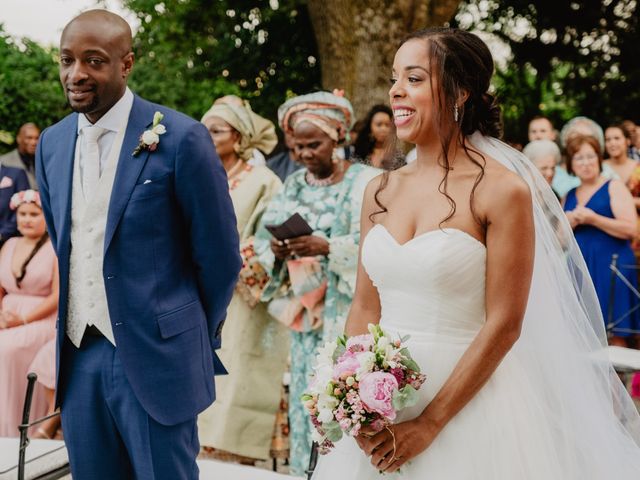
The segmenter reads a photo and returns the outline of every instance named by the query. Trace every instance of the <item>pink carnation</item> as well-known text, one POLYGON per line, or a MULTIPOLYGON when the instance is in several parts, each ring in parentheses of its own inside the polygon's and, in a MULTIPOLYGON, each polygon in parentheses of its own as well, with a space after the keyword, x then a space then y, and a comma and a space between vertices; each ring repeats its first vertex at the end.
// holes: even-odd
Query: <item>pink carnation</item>
POLYGON ((385 422, 380 418, 378 418, 371 422, 369 426, 373 431, 378 432, 382 430, 385 426, 385 422))
POLYGON ((401 368, 392 368, 390 372, 396 379, 398 383, 398 384, 402 384, 405 379, 405 375, 404 372, 401 368))
POLYGON ((356 353, 358 352, 369 351, 373 345, 373 337, 369 334, 364 334, 362 335, 354 336, 347 339, 346 346, 346 350, 349 352, 356 353))
POLYGON ((360 398, 369 411, 378 413, 388 420, 394 420, 396 416, 396 412, 392 404, 392 398, 393 394, 398 388, 398 382, 393 374, 377 371, 363 376, 360 382, 360 398))
POLYGON ((337 361, 335 367, 334 365, 333 374, 334 378, 338 379, 352 375, 355 375, 356 370, 361 366, 354 353, 349 352, 345 352, 337 361))

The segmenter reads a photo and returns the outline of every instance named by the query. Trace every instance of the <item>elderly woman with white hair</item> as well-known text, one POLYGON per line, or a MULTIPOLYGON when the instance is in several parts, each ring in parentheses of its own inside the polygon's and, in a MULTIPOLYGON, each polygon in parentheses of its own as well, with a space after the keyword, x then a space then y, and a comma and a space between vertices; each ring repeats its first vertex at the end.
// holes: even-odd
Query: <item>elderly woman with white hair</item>
POLYGON ((550 140, 534 140, 525 146, 522 153, 530 159, 540 172, 549 185, 552 185, 556 170, 561 162, 562 158, 560 150, 557 144, 550 140))
POLYGON ((214 449, 219 457, 252 464, 257 459, 269 459, 271 442, 280 401, 281 382, 286 366, 288 338, 286 329, 268 315, 265 304, 258 301, 268 277, 258 263, 253 248, 254 236, 258 223, 269 203, 282 186, 278 177, 265 165, 250 165, 257 149, 268 155, 277 143, 274 124, 252 112, 248 102, 217 102, 203 115, 202 122, 209 130, 228 177, 230 193, 236 215, 243 263, 237 286, 227 312, 227 321, 222 332, 222 346, 218 353, 229 374, 217 379, 216 402, 198 417, 200 444, 214 449))

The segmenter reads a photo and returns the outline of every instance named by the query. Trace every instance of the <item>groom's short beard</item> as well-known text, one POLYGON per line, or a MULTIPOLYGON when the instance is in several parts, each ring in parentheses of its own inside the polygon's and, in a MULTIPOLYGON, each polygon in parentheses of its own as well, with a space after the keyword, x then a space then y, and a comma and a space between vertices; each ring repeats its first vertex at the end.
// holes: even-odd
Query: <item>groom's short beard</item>
POLYGON ((85 106, 79 107, 73 107, 68 98, 67 99, 67 106, 73 111, 77 113, 81 113, 85 114, 93 111, 96 109, 100 102, 98 95, 94 95, 93 101, 89 104, 85 106))

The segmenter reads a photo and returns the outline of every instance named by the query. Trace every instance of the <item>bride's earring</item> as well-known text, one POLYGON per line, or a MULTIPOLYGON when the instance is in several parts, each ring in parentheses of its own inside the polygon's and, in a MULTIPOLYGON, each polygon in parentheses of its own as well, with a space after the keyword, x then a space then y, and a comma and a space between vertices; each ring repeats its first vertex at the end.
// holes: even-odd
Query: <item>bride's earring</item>
POLYGON ((454 107, 454 120, 457 124, 459 117, 459 111, 457 103, 454 107))

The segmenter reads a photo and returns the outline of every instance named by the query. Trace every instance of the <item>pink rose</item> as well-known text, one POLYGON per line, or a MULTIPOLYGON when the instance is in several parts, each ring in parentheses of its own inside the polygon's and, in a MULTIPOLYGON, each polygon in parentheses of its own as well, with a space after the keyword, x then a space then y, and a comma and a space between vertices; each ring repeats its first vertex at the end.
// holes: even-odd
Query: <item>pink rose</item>
POLYGON ((334 365, 333 374, 334 378, 338 379, 349 376, 354 375, 356 371, 360 366, 359 362, 354 354, 350 352, 345 352, 337 361, 335 367, 334 365))
POLYGON ((396 412, 392 404, 392 398, 393 394, 398 388, 398 382, 392 374, 380 371, 376 371, 363 376, 360 382, 360 399, 369 411, 378 413, 388 420, 394 420, 396 416, 396 412))
POLYGON ((369 351, 373 345, 373 339, 371 334, 364 334, 362 335, 354 336, 347 339, 346 346, 346 350, 349 352, 356 353, 358 352, 369 351))

